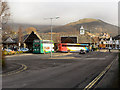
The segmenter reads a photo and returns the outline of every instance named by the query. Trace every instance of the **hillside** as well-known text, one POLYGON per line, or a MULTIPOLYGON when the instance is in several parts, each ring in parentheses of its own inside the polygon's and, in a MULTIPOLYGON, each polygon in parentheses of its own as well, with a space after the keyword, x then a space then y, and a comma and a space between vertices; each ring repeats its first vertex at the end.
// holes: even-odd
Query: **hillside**
POLYGON ((92 22, 96 21, 100 21, 99 20, 90 18, 83 18, 85 19, 81 19, 75 22, 68 23, 67 25, 69 26, 70 25, 74 25, 79 24, 92 22))
MULTIPOLYGON (((64 32, 78 32, 81 26, 82 26, 86 29, 85 30, 89 32, 90 30, 92 34, 93 33, 97 33, 106 32, 110 34, 112 36, 116 36, 118 33, 118 27, 114 25, 110 24, 107 23, 101 20, 97 19, 85 18, 86 19, 81 19, 75 22, 72 22, 65 25, 60 26, 60 25, 57 26, 53 25, 53 32, 59 33, 64 32)), ((25 29, 29 27, 33 27, 36 28, 37 31, 41 33, 47 33, 51 31, 50 29, 50 25, 36 25, 24 24, 12 23, 14 24, 10 23, 8 25, 13 29, 11 30, 17 31, 21 25, 24 32, 25 30, 25 29)))
MULTIPOLYGON (((90 30, 92 34, 93 33, 97 33, 106 32, 110 34, 112 36, 116 36, 118 33, 118 27, 114 25, 109 24, 101 20, 92 19, 88 18, 84 19, 82 19, 78 21, 70 23, 69 23, 63 26, 53 28, 53 31, 56 32, 72 32, 79 31, 79 30, 82 25, 85 29, 85 30, 89 32, 90 30)), ((46 30, 46 32, 49 31, 51 30, 46 30)))

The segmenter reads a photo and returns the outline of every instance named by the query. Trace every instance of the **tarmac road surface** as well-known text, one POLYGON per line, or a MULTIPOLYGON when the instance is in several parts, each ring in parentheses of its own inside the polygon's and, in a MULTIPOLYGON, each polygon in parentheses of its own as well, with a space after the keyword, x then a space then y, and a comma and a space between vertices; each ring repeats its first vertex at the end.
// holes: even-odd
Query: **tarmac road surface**
POLYGON ((115 59, 117 55, 117 53, 101 52, 93 52, 85 54, 81 54, 75 53, 58 56, 56 55, 60 55, 60 53, 54 54, 57 56, 53 56, 53 58, 49 59, 49 54, 44 55, 39 54, 35 54, 10 57, 6 57, 7 63, 12 62, 21 64, 25 64, 28 68, 27 70, 17 74, 13 75, 6 76, 4 77, 3 75, 3 79, 2 84, 3 88, 74 88, 72 89, 79 88, 84 88, 96 77, 115 59), (69 57, 68 59, 66 58, 69 57))

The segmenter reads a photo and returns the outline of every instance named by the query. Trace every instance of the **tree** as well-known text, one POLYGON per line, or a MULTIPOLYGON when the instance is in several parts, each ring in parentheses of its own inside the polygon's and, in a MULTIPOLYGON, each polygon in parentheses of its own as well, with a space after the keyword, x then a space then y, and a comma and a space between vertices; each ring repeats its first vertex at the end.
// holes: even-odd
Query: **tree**
POLYGON ((2 0, 0 0, 0 18, 1 16, 0 21, 4 24, 6 24, 8 22, 10 14, 9 10, 9 6, 8 6, 7 2, 2 2, 2 0))
MULTIPOLYGON (((4 25, 8 22, 9 19, 9 16, 10 16, 9 7, 7 2, 2 2, 2 0, 0 0, 0 28, 1 28, 1 30, 5 30, 7 26, 4 25)), ((0 31, 0 34, 3 36, 4 34, 2 35, 2 31, 0 31)), ((0 39, 1 39, 2 37, 0 39)), ((4 33, 4 32, 3 32, 4 33)), ((5 37, 5 36, 4 37, 5 37)), ((2 41, 2 40, 1 41, 2 41)))
POLYGON ((37 28, 31 27, 30 27, 26 29, 27 34, 30 34, 32 31, 37 32, 36 29, 37 28))
MULTIPOLYGON (((2 0, 0 0, 0 31, 1 30, 1 29, 4 30, 4 28, 2 28, 2 25, 7 23, 10 15, 9 10, 9 8, 7 2, 2 2, 2 0)), ((1 64, 3 64, 0 66, 5 66, 5 61, 4 56, 2 52, 2 43, 0 43, 0 61, 2 58, 2 62, 1 60, 2 63, 0 63, 1 64)), ((0 39, 2 38, 1 36, 0 39)), ((0 34, 1 34, 3 33, 0 33, 0 34)), ((0 32, 3 32, 1 31, 0 32)), ((1 41, 2 41, 2 40, 1 39, 1 41)))

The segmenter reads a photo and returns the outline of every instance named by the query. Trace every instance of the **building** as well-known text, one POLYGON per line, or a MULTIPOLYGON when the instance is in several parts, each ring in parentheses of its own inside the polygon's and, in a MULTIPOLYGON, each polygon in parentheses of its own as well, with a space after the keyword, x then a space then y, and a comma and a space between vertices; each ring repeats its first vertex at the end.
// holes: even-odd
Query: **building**
POLYGON ((16 48, 17 48, 18 45, 16 41, 10 37, 7 37, 7 38, 3 40, 2 45, 3 43, 3 49, 6 48, 6 49, 9 48, 13 50, 16 48))
POLYGON ((33 43, 33 41, 37 39, 42 40, 38 33, 33 31, 31 33, 27 35, 25 39, 23 40, 23 44, 25 48, 27 48, 31 51, 32 51, 33 43))

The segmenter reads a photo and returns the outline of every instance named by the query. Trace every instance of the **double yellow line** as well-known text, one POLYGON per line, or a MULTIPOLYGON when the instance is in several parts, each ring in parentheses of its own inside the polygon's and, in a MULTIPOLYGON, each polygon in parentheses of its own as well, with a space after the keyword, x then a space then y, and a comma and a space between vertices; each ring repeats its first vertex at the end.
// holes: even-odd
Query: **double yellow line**
POLYGON ((1 76, 6 76, 16 74, 26 70, 27 68, 27 66, 23 64, 21 64, 21 67, 19 69, 9 72, 5 74, 0 75, 1 76))
MULTIPOLYGON (((84 88, 84 90, 88 90, 92 88, 98 81, 98 79, 99 81, 101 77, 109 70, 112 65, 114 61, 114 59, 101 73, 91 82, 84 88)), ((118 56, 117 57, 118 59, 118 56)), ((115 58, 115 60, 116 60, 116 59, 115 58)))

